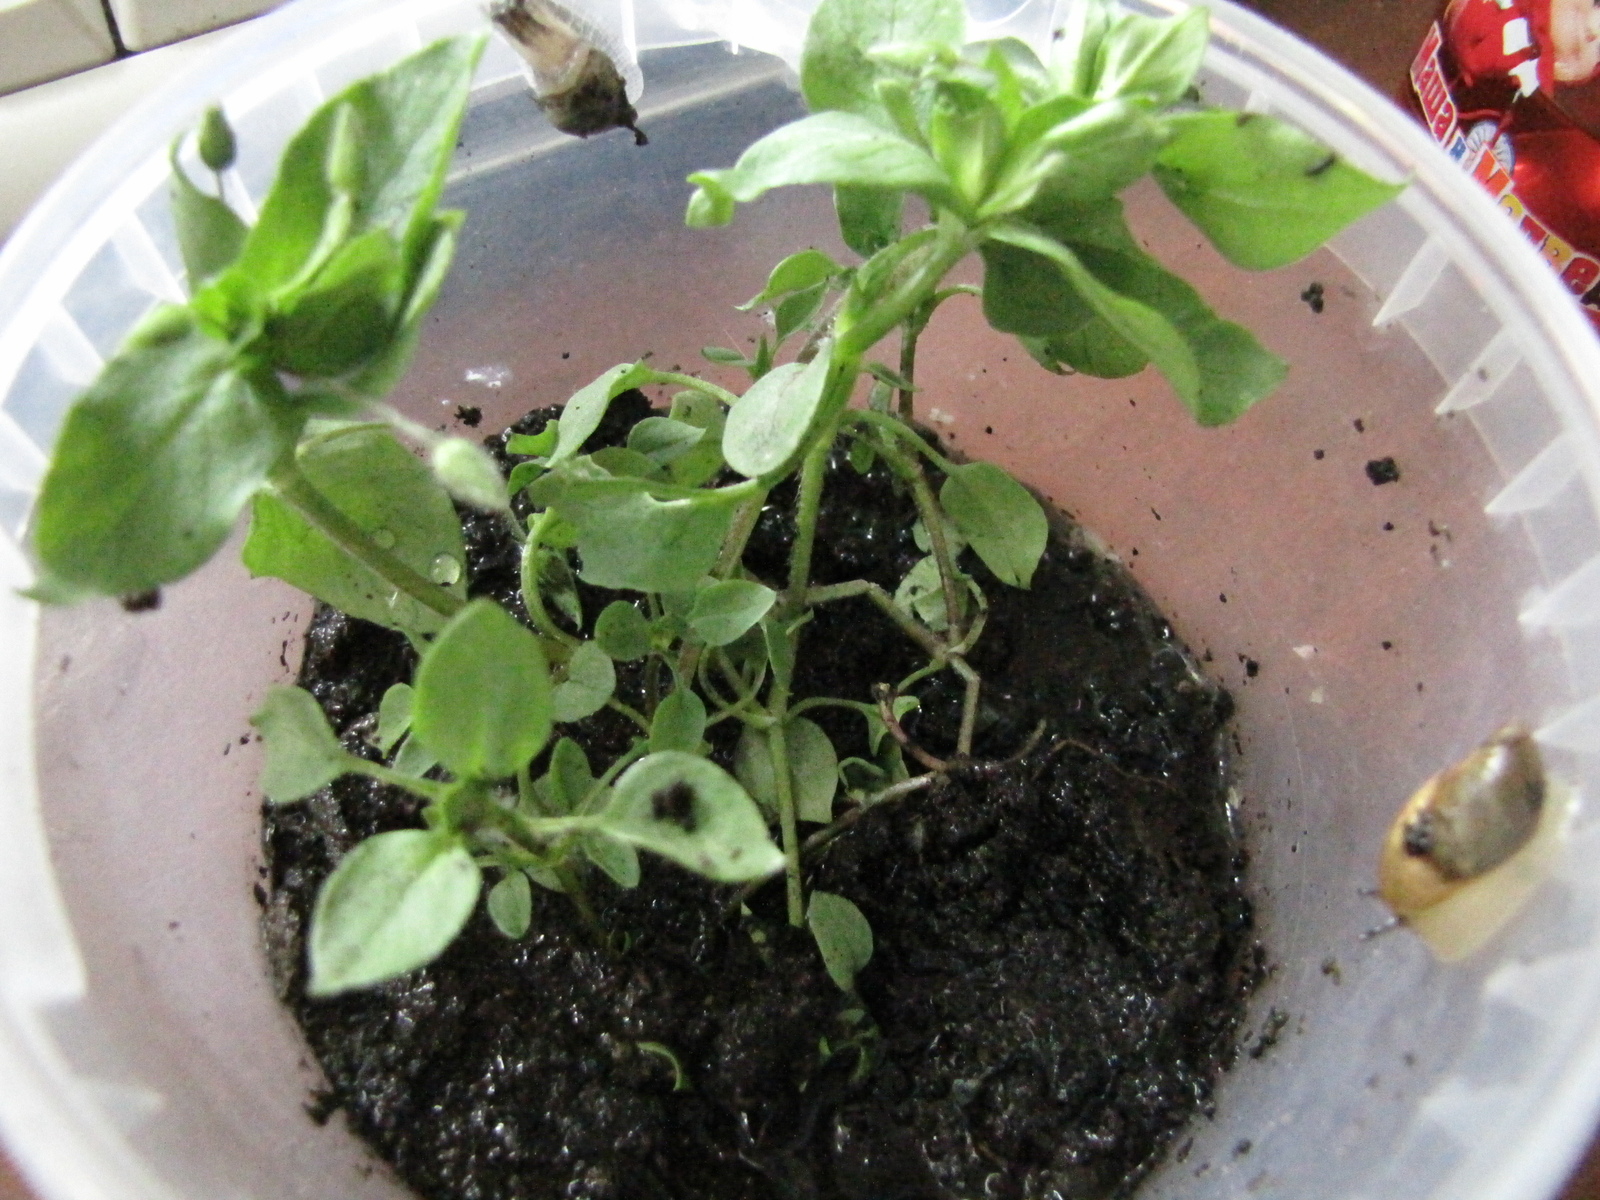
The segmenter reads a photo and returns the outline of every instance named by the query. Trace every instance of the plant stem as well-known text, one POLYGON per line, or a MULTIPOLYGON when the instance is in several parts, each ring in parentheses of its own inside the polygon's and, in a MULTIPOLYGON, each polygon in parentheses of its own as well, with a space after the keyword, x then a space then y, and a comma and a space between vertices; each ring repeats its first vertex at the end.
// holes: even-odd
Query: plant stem
POLYGON ((796 507, 796 532, 790 555, 788 585, 779 603, 786 617, 796 616, 804 608, 822 492, 828 457, 834 441, 837 425, 837 421, 828 424, 806 453, 801 466, 796 507))
POLYGON ((768 731, 770 753, 774 763, 774 778, 777 794, 785 869, 787 915, 790 925, 798 928, 804 925, 804 901, 800 870, 800 846, 792 777, 790 772, 784 724, 787 693, 786 687, 780 703, 771 709, 775 721, 768 731))
POLYGON ((279 498, 296 510, 305 520, 347 554, 409 597, 447 620, 466 606, 464 601, 419 573, 370 539, 366 533, 308 480, 290 455, 271 473, 270 482, 279 498))
POLYGON ((875 583, 865 580, 855 580, 838 584, 808 589, 805 595, 806 605, 815 605, 857 596, 865 596, 897 624, 899 628, 937 663, 943 664, 949 649, 945 642, 899 607, 885 589, 875 583))
POLYGON ((530 527, 528 537, 522 548, 522 561, 520 567, 520 588, 524 604, 536 628, 546 636, 559 643, 574 648, 580 644, 580 639, 557 626, 545 606, 539 581, 539 556, 543 551, 541 540, 544 528, 554 517, 553 511, 547 509, 536 517, 530 527))
POLYGON ((630 720, 642 730, 647 737, 651 731, 651 722, 635 708, 623 701, 611 697, 606 700, 606 707, 619 713, 630 720))
MULTIPOLYGON (((764 509, 769 489, 761 488, 744 499, 736 509, 711 572, 713 578, 725 580, 740 563, 745 549, 764 509)), ((691 680, 695 678, 705 647, 700 643, 686 643, 680 652, 677 673, 680 678, 691 680)))
POLYGON ((395 787, 436 803, 442 800, 449 789, 448 785, 411 776, 355 756, 350 756, 347 765, 350 773, 363 775, 384 784, 395 787))

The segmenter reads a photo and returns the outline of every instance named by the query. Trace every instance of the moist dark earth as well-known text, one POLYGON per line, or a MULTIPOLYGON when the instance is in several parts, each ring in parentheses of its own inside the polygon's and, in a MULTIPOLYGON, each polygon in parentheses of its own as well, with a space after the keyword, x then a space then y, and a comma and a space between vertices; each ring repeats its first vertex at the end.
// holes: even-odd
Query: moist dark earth
MULTIPOLYGON (((1231 707, 1124 573, 1062 521, 1027 593, 1002 586, 966 553, 992 609, 974 661, 986 681, 975 755, 1007 760, 1045 723, 1033 752, 997 770, 953 772, 946 785, 875 807, 807 863, 807 885, 848 896, 870 920, 877 947, 852 999, 828 978, 809 935, 784 924, 781 881, 737 904, 733 892, 646 856, 641 886, 624 892, 595 871, 589 882, 607 944, 579 924, 568 898, 536 888, 533 927, 519 942, 502 937, 480 907, 457 942, 435 964, 371 991, 318 1001, 305 997, 303 934, 318 883, 360 837, 419 824, 417 800, 350 777, 302 804, 265 813, 265 933, 281 990, 322 1066, 328 1086, 307 1108, 320 1120, 336 1110, 417 1193, 432 1200, 914 1200, 1104 1197, 1128 1193, 1193 1114, 1206 1110, 1259 970, 1241 858, 1225 809, 1223 731, 1231 707)), ((814 577, 821 584, 865 576, 892 590, 917 558, 912 501, 880 466, 862 477, 840 457, 829 477, 814 577)), ((351 750, 367 754, 382 691, 410 675, 416 659, 401 636, 321 609, 309 633, 301 675, 351 750)), ((805 633, 796 693, 862 697, 922 665, 907 640, 864 599, 824 607, 805 633)), ((520 617, 515 548, 487 519, 467 516, 472 593, 496 596, 520 617)), ((941 675, 923 685, 906 731, 935 755, 953 747, 960 693, 941 675)), ((782 580, 793 493, 775 492, 745 562, 767 582, 782 580)), ((627 743, 631 726, 605 712, 564 730, 584 743, 596 771, 627 743)), ((843 756, 867 753, 863 720, 846 710, 811 709, 843 756)), ((620 398, 591 445, 613 442, 649 409, 637 392, 620 398)), ((714 727, 713 758, 729 766, 734 721, 714 727)), ((644 680, 622 672, 619 696, 644 704, 644 680)), ((613 595, 583 587, 590 621, 613 595)), ((514 430, 538 431, 550 410, 530 414, 514 430)))

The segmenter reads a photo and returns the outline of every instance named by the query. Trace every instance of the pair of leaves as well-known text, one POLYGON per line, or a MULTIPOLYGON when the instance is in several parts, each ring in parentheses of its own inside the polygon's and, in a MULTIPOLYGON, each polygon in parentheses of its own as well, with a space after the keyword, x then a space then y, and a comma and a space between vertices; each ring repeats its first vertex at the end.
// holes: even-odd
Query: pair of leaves
MULTIPOLYGON (((398 693, 386 717, 380 714, 380 739, 391 745, 405 731, 418 740, 459 779, 492 781, 512 776, 541 750, 550 733, 553 705, 548 671, 537 639, 496 604, 482 599, 473 601, 447 623, 424 654, 409 696, 398 693)), ((269 800, 280 803, 301 799, 349 770, 352 761, 339 744, 315 699, 302 689, 284 686, 272 688, 252 721, 261 731, 267 748, 262 787, 269 800)))
MULTIPOLYGON (((784 738, 793 798, 798 819, 821 824, 830 823, 838 784, 838 755, 825 732, 815 723, 804 717, 791 717, 784 724, 784 738)), ((777 778, 778 765, 770 732, 746 726, 735 748, 735 775, 755 800, 774 816, 779 812, 779 797, 777 778)))

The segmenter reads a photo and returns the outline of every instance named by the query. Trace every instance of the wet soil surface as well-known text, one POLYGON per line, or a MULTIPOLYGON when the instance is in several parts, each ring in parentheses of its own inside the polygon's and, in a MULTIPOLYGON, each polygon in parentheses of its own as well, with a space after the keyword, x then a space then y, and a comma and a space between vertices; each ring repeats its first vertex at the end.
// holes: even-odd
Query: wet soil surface
MULTIPOLYGON (((421 1196, 441 1200, 924 1200, 989 1197, 1070 1200, 1126 1193, 1207 1100, 1231 1049, 1259 958, 1224 799, 1222 732, 1231 707, 1124 573, 1063 525, 1026 593, 1003 587, 966 555, 992 606, 975 662, 986 681, 976 753, 1004 759, 1044 720, 1039 747, 1022 762, 872 809, 809 864, 808 885, 849 896, 871 920, 877 951, 849 999, 827 977, 808 935, 783 924, 781 885, 770 885, 730 914, 730 892, 647 857, 640 887, 623 892, 598 875, 589 882, 614 945, 600 949, 560 894, 537 893, 531 932, 513 943, 479 909, 458 941, 433 965, 373 991, 313 1002, 305 997, 302 936, 318 883, 360 837, 418 824, 417 801, 367 781, 346 778, 304 804, 266 813, 265 932, 279 982, 328 1078, 313 1116, 337 1110, 421 1196)), ((911 502, 879 468, 863 478, 841 462, 830 477, 815 574, 821 584, 865 575, 892 589, 916 559, 911 502)), ((302 675, 351 749, 367 754, 382 691, 411 675, 415 657, 398 635, 321 610, 309 634, 302 675)), ((806 634, 797 693, 860 696, 920 665, 906 640, 864 600, 824 608, 806 634)), ((473 593, 494 595, 520 615, 514 550, 484 520, 468 519, 473 593)), ((907 731, 934 753, 949 752, 959 715, 959 692, 939 677, 923 686, 907 731)), ((782 578, 790 498, 776 493, 746 561, 767 580, 782 578)), ((597 767, 626 744, 630 728, 606 712, 570 728, 597 767)), ((854 713, 812 709, 843 756, 866 753, 864 722, 854 713)), ((646 410, 636 396, 596 436, 606 441, 646 410)), ((584 588, 589 620, 612 597, 584 588)), ((624 675, 620 694, 642 698, 640 679, 624 675)), ((537 431, 548 412, 517 427, 537 431)))

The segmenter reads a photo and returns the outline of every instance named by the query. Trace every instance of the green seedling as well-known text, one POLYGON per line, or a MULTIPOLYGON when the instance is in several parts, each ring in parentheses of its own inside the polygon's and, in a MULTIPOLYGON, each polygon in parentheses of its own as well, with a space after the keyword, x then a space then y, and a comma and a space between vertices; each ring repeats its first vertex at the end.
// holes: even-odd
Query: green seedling
POLYGON ((221 112, 206 115, 197 150, 218 181, 214 196, 174 167, 173 200, 192 297, 143 321, 70 413, 39 501, 34 538, 41 600, 148 593, 195 570, 250 510, 246 565, 410 638, 422 655, 415 680, 384 697, 374 745, 355 754, 340 743, 307 693, 275 689, 256 718, 268 748, 263 788, 274 802, 293 802, 353 772, 421 796, 426 827, 383 834, 354 846, 326 882, 310 930, 311 989, 320 995, 372 984, 432 960, 469 918, 488 874, 487 915, 506 936, 521 937, 534 918, 534 886, 564 892, 593 924, 592 883, 637 884, 640 849, 747 890, 781 869, 789 923, 810 926, 830 975, 850 994, 873 952, 871 927, 848 898, 804 890, 803 857, 868 811, 970 768, 983 680, 970 662, 988 611, 975 562, 1004 587, 1027 589, 1047 542, 1048 519, 1032 493, 993 464, 952 462, 915 429, 917 345, 936 308, 968 296, 1048 371, 1118 377, 1154 366, 1201 425, 1232 422, 1282 381, 1287 366, 1142 249, 1117 196, 1147 174, 1228 260, 1252 270, 1287 265, 1396 193, 1274 117, 1205 108, 1193 88, 1208 33, 1204 9, 1161 20, 1079 0, 1043 57, 1017 40, 967 43, 961 0, 822 0, 807 34, 800 79, 811 114, 758 139, 731 166, 694 173, 687 223, 716 226, 780 186, 829 184, 851 263, 805 248, 780 261, 745 308, 770 309, 774 326, 750 355, 714 347, 705 356, 748 376, 742 395, 696 376, 622 362, 577 392, 543 432, 508 439, 518 463, 505 481, 481 447, 419 428, 383 404, 444 281, 462 216, 436 209, 480 43, 445 40, 329 100, 290 143, 259 220, 249 227, 224 202, 220 180, 235 151, 221 112), (883 463, 916 504, 922 558, 893 591, 865 579, 818 586, 811 571, 826 465, 837 446, 861 472, 883 463), (865 697, 797 696, 792 688, 813 610, 855 596, 876 605, 926 658, 923 667, 865 697), (521 588, 531 630, 484 599, 468 602, 463 541, 452 500, 495 513, 522 548, 521 588), (761 579, 744 565, 746 545, 775 486, 795 480, 794 537, 785 579, 761 579), (956 742, 934 752, 901 726, 925 679, 953 672, 964 698, 956 742), (595 775, 581 747, 552 730, 605 708, 637 726, 633 748, 595 775), (670 409, 638 423, 623 446, 583 452, 616 396, 650 385, 677 389, 670 409), (831 705, 862 717, 869 753, 843 758, 808 712, 831 705), (738 727, 732 776, 707 759, 708 733, 727 721, 738 727), (584 611, 582 583, 626 593, 598 612, 584 611), (983 262, 981 289, 947 280, 973 254, 983 262), (890 335, 900 340, 893 363, 871 357, 890 335))

